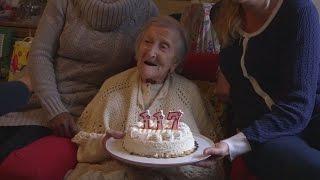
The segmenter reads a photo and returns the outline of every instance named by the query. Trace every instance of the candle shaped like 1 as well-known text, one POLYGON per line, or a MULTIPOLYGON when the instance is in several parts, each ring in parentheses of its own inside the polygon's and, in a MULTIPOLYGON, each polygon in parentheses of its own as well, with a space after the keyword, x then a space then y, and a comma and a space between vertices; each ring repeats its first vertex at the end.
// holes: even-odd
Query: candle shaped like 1
POLYGON ((160 110, 160 111, 154 114, 153 116, 156 118, 157 122, 157 130, 162 130, 163 128, 163 121, 165 117, 164 112, 163 114, 163 110, 160 110))
POLYGON ((179 125, 179 122, 181 117, 183 113, 180 109, 179 111, 173 111, 169 112, 167 116, 167 120, 171 120, 173 121, 172 124, 171 129, 176 129, 174 130, 178 129, 179 125))
POLYGON ((139 114, 141 115, 138 116, 142 117, 144 125, 144 127, 142 128, 147 129, 151 128, 150 127, 150 120, 151 116, 149 110, 147 110, 145 111, 139 114))

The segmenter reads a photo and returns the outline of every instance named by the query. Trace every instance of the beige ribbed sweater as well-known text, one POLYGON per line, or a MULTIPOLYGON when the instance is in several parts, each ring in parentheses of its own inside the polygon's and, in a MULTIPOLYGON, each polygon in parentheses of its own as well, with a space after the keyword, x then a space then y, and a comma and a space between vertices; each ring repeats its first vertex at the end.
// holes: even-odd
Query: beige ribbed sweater
POLYGON ((134 57, 134 43, 139 30, 144 23, 150 16, 154 16, 158 13, 156 7, 152 1, 148 0, 48 0, 47 6, 41 19, 33 42, 29 56, 28 65, 30 69, 33 87, 39 100, 34 102, 32 107, 30 107, 23 112, 16 112, 0 117, 0 126, 33 125, 38 125, 47 126, 49 120, 63 112, 69 112, 76 117, 80 116, 83 110, 92 98, 95 96, 104 80, 113 75, 123 71, 128 68, 134 57), (40 106, 39 99, 41 103, 42 109, 40 106))
POLYGON ((208 113, 201 98, 199 90, 195 84, 180 75, 172 74, 168 77, 153 100, 150 101, 150 106, 145 106, 145 100, 139 75, 136 68, 132 68, 109 79, 105 82, 99 92, 86 108, 80 118, 79 123, 82 131, 75 136, 72 140, 79 145, 77 156, 79 163, 73 172, 68 175, 70 180, 88 177, 92 179, 110 179, 114 178, 119 179, 126 175, 134 179, 162 179, 166 177, 170 179, 211 179, 216 176, 216 179, 221 179, 223 173, 221 164, 217 163, 217 168, 207 169, 191 166, 187 166, 170 169, 146 169, 144 175, 138 173, 130 167, 115 162, 109 158, 102 144, 102 139, 106 129, 112 129, 122 131, 139 120, 139 114, 147 109, 152 113, 161 110, 165 112, 180 110, 184 112, 181 120, 187 124, 193 132, 199 133, 199 128, 201 133, 208 134, 207 131, 218 130, 214 125, 214 123, 209 120, 208 113), (136 173, 129 173, 132 171, 136 173))

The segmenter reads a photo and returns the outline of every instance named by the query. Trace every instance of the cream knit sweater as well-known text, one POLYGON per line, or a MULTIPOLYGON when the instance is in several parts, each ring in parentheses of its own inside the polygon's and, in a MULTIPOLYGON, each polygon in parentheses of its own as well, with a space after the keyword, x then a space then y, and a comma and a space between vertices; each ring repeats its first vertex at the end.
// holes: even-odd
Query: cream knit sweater
MULTIPOLYGON (((143 102, 142 83, 136 68, 132 68, 111 78, 106 80, 99 92, 86 108, 81 116, 79 121, 82 131, 76 135, 73 139, 79 146, 77 156, 79 163, 74 171, 69 174, 69 179, 80 179, 85 177, 98 178, 103 176, 105 180, 113 177, 115 173, 120 177, 124 174, 130 174, 130 168, 124 165, 116 165, 107 155, 102 144, 102 139, 107 129, 112 129, 126 132, 126 128, 138 121, 139 114, 143 111, 148 110, 155 112, 162 110, 165 112, 179 110, 183 111, 182 121, 186 123, 194 133, 199 133, 199 129, 214 129, 213 125, 209 123, 208 114, 206 109, 203 103, 197 86, 190 81, 180 75, 174 74, 170 74, 149 107, 145 107, 145 103, 143 102), (93 166, 87 163, 95 163, 93 166), (115 172, 115 165, 117 167, 115 172)), ((221 172, 217 173, 215 168, 211 169, 207 169, 191 166, 184 166, 171 170, 149 169, 144 177, 138 178, 149 179, 171 177, 174 179, 203 179, 216 177, 221 175, 221 172)), ((136 179, 137 174, 133 172, 132 176, 136 179)))
POLYGON ((33 87, 34 87, 36 96, 31 99, 36 99, 25 111, 10 113, 4 116, 0 117, 0 126, 35 125, 47 126, 49 120, 63 112, 69 112, 76 117, 80 116, 83 110, 98 91, 104 80, 113 75, 128 69, 134 57, 134 44, 139 30, 148 18, 159 14, 155 5, 152 0, 48 0, 47 6, 41 19, 33 42, 29 56, 28 65, 30 69, 33 87))

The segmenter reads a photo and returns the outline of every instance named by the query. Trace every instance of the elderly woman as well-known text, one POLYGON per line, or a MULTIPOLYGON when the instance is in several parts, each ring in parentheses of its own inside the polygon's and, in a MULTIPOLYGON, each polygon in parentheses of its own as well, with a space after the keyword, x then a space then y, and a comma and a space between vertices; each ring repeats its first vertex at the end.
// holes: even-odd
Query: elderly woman
POLYGON ((74 171, 69 174, 68 179, 81 179, 99 177, 119 179, 125 175, 133 179, 161 179, 165 178, 174 179, 202 179, 213 178, 213 175, 220 175, 212 169, 205 169, 198 167, 188 166, 166 169, 154 169, 150 168, 149 170, 127 166, 111 160, 105 150, 104 144, 104 139, 112 136, 116 138, 122 138, 127 127, 136 122, 140 113, 146 110, 153 112, 161 110, 168 111, 180 109, 184 112, 183 121, 188 124, 193 132, 202 133, 198 130, 208 126, 208 114, 204 106, 197 86, 185 78, 175 73, 176 68, 182 63, 188 50, 187 40, 186 35, 184 30, 177 21, 169 17, 157 17, 151 19, 145 26, 137 41, 136 48, 136 53, 137 67, 128 70, 112 77, 105 82, 99 92, 83 112, 79 122, 82 130, 72 140, 79 145, 78 154, 78 159, 79 163, 74 171), (92 165, 87 163, 101 163, 92 165))

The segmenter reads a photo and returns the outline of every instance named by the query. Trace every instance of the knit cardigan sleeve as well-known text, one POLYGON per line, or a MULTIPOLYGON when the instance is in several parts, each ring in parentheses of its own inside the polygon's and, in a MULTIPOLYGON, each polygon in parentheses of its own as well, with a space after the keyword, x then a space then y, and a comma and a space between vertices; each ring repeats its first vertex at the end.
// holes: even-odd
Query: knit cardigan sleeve
POLYGON ((126 83, 124 86, 119 85, 118 82, 128 82, 126 81, 132 82, 132 79, 135 79, 135 69, 130 69, 126 71, 118 74, 106 80, 101 87, 99 91, 89 104, 87 106, 80 117, 78 122, 81 130, 76 136, 72 138, 72 141, 78 144, 77 159, 79 162, 94 163, 101 162, 105 160, 109 157, 107 153, 103 144, 103 138, 107 130, 111 128, 119 131, 123 131, 123 129, 117 129, 114 127, 110 127, 111 120, 114 120, 117 124, 121 124, 124 120, 126 116, 123 111, 118 107, 124 105, 121 99, 116 98, 122 93, 118 93, 122 88, 127 89, 126 83))
POLYGON ((107 158, 107 154, 103 145, 103 138, 105 135, 105 130, 110 128, 109 127, 107 122, 107 127, 103 127, 103 122, 109 120, 109 116, 105 116, 104 113, 106 110, 108 111, 112 109, 107 108, 109 99, 105 95, 106 89, 108 89, 109 84, 107 79, 99 91, 93 99, 87 106, 80 118, 78 123, 79 123, 82 130, 74 137, 71 139, 74 143, 78 144, 77 157, 78 162, 89 163, 95 163, 103 161, 107 158))
POLYGON ((276 99, 271 111, 253 122, 253 124, 242 131, 251 144, 254 143, 263 143, 273 138, 274 138, 286 135, 293 135, 301 132, 307 125, 312 115, 315 105, 317 86, 318 81, 319 83, 319 63, 320 53, 319 49, 320 39, 320 35, 319 16, 314 6, 305 5, 307 6, 301 7, 294 13, 291 20, 292 24, 290 32, 295 32, 296 39, 292 41, 291 45, 285 49, 288 59, 286 58, 287 66, 283 68, 290 68, 288 72, 292 72, 290 77, 286 74, 282 74, 283 77, 287 76, 283 83, 289 83, 290 90, 286 96, 276 99))
POLYGON ((28 60, 28 65, 30 69, 30 74, 33 87, 40 100, 43 107, 48 111, 50 119, 63 112, 68 112, 68 111, 62 102, 60 95, 58 91, 56 82, 54 66, 54 61, 57 51, 59 40, 60 35, 64 25, 65 19, 65 13, 67 5, 67 0, 49 0, 39 23, 38 26, 33 43, 32 44, 28 60))

